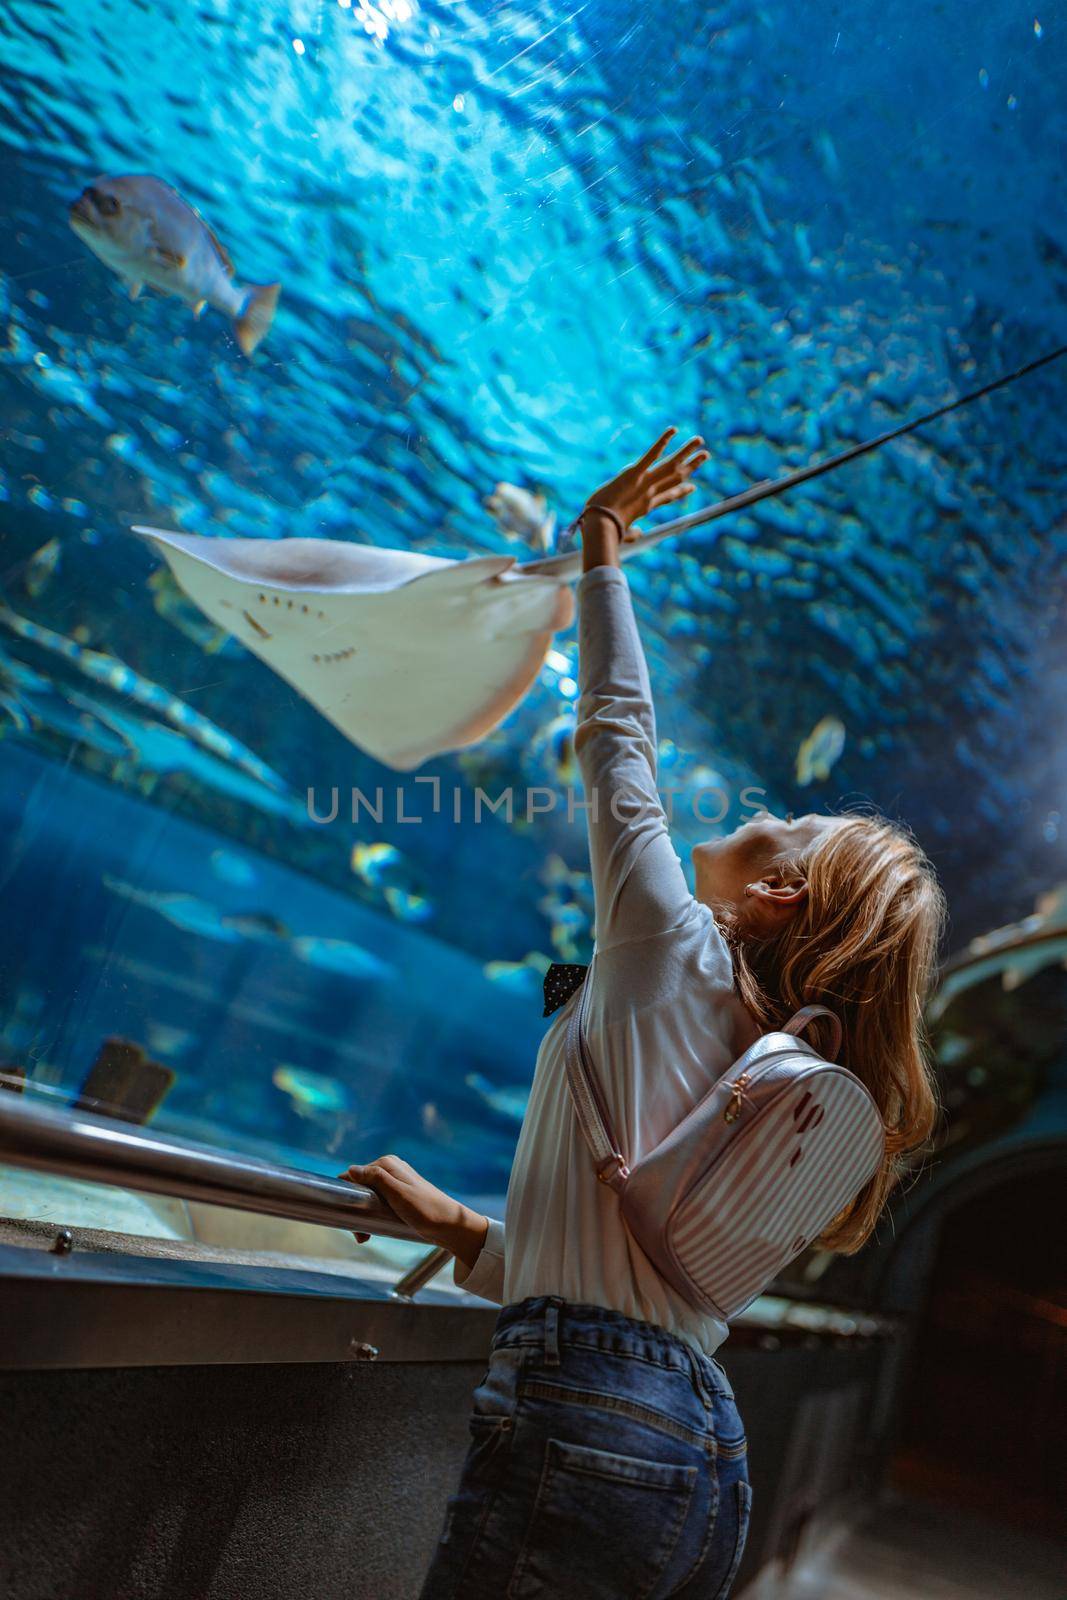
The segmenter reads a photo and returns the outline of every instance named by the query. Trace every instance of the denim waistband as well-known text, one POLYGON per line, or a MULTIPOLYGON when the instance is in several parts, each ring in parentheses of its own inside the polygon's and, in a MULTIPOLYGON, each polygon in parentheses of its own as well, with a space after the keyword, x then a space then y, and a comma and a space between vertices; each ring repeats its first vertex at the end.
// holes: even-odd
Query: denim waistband
POLYGON ((690 1374, 711 1393, 733 1399, 732 1387, 721 1365, 662 1326, 636 1319, 616 1309, 543 1295, 532 1297, 504 1306, 498 1316, 492 1341, 493 1349, 517 1345, 557 1346, 571 1343, 633 1357, 690 1374))

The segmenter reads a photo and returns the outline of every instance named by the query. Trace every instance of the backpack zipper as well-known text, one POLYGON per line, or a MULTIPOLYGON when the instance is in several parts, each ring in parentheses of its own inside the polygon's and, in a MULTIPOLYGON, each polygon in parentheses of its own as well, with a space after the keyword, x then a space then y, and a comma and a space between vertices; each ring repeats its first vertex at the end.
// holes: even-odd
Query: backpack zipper
POLYGON ((738 1120, 742 1112, 744 1102, 747 1098, 747 1087, 752 1073, 746 1069, 734 1082, 731 1086, 729 1099, 723 1113, 723 1122, 730 1124, 738 1120))
POLYGON ((752 1068, 744 1070, 731 1084, 728 1101, 723 1113, 723 1120, 727 1123, 736 1122, 752 1099, 748 1092, 752 1084, 774 1068, 782 1057, 794 1053, 792 1049, 780 1049, 775 1051, 752 1068))

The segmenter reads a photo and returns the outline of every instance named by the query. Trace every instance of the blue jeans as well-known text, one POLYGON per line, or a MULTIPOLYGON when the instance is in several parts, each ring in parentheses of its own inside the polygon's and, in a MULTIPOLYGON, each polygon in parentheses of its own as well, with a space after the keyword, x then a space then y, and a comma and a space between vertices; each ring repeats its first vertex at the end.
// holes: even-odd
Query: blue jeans
POLYGON ((607 1309, 540 1295, 503 1308, 497 1321, 487 1373, 475 1391, 468 1454, 420 1597, 427 1600, 726 1600, 745 1542, 751 1502, 743 1427, 723 1368, 662 1328, 607 1309))

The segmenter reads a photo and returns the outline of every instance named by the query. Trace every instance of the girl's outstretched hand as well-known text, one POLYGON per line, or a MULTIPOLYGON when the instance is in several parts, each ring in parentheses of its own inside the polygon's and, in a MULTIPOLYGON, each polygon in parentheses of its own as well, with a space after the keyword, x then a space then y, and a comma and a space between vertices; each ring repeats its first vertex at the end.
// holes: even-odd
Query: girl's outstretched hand
POLYGON ((616 513, 623 525, 627 540, 637 536, 631 533, 632 524, 656 508, 688 496, 695 486, 690 481, 693 473, 710 458, 701 436, 694 436, 670 456, 661 459, 663 451, 679 430, 671 427, 634 463, 590 496, 588 505, 603 506, 616 513))
MULTIPOLYGON (((340 1176, 349 1181, 371 1188, 394 1212, 428 1242, 446 1247, 469 1267, 473 1266, 486 1236, 488 1220, 426 1181, 409 1163, 390 1153, 366 1165, 352 1165, 340 1176)), ((367 1233, 355 1232, 356 1241, 364 1242, 371 1236, 367 1233)))

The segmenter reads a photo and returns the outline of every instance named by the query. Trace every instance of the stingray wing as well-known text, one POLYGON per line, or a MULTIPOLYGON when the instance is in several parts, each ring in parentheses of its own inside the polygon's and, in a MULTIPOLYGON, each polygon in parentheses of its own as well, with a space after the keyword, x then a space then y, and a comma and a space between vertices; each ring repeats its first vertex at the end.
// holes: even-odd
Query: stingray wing
POLYGON ((276 541, 203 538, 138 527, 165 558, 182 590, 219 626, 225 628, 306 698, 355 744, 394 769, 411 770, 432 756, 476 742, 494 728, 534 683, 555 632, 573 620, 573 596, 557 577, 523 573, 509 556, 457 561, 328 540, 299 539, 276 541))

